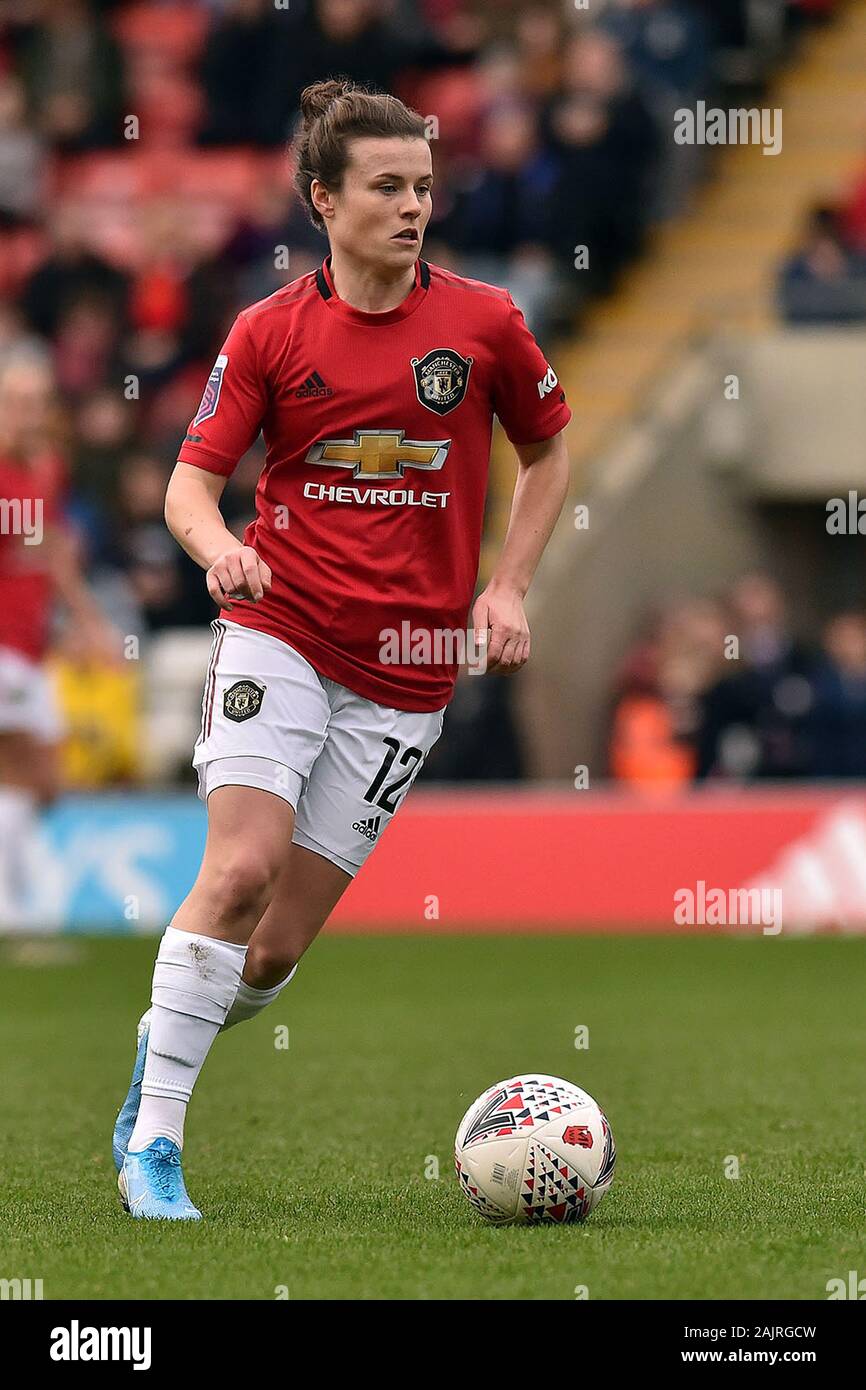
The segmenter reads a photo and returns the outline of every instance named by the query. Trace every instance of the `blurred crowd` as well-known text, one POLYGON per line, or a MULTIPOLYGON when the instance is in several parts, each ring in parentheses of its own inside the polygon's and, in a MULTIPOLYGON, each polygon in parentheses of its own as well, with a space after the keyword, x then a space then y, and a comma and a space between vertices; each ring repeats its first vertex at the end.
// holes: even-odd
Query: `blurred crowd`
MULTIPOLYGON (((640 253, 654 222, 681 209, 704 172, 697 151, 670 143, 671 113, 680 104, 759 90, 798 27, 834 9, 831 0, 607 0, 585 7, 562 0, 250 0, 0 0, 0 363, 25 355, 48 371, 50 428, 45 441, 66 478, 66 507, 87 576, 116 629, 146 640, 168 630, 204 626, 214 614, 200 572, 168 536, 161 514, 165 484, 217 349, 236 311, 318 264, 327 247, 294 198, 286 149, 293 133, 300 90, 311 81, 337 72, 396 92, 427 117, 435 154, 436 189, 424 255, 459 272, 509 287, 539 338, 578 324, 585 303, 612 290, 623 270, 640 253)), ((519 776, 523 766, 499 681, 461 686, 457 703, 470 755, 460 756, 456 732, 439 753, 442 775, 519 776), (487 741, 484 766, 471 756, 479 721, 502 734, 487 741)), ((255 483, 264 458, 256 445, 233 476, 222 501, 227 522, 238 534, 253 514, 255 483)))
POLYGON ((815 778, 840 779, 866 776, 866 610, 840 610, 828 619, 812 644, 795 635, 782 587, 766 573, 743 575, 722 598, 686 599, 653 616, 627 656, 617 677, 610 724, 609 771, 614 778, 641 787, 662 789, 695 781, 725 782, 758 779, 815 778))
POLYGON ((817 204, 810 209, 798 244, 780 269, 777 291, 779 310, 783 320, 793 326, 822 327, 861 325, 866 323, 866 178, 864 174, 848 201, 840 206, 817 204))

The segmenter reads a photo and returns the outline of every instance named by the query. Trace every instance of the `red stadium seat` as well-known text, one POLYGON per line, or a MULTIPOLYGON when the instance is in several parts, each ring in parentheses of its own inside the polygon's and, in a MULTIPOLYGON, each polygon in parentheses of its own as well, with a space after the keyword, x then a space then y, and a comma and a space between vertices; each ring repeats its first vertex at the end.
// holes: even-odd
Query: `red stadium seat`
POLYGON ((179 1, 175 4, 159 3, 143 3, 130 5, 120 10, 114 20, 113 29, 118 42, 130 55, 136 51, 149 50, 176 64, 188 64, 196 60, 203 48, 211 18, 207 8, 179 1))

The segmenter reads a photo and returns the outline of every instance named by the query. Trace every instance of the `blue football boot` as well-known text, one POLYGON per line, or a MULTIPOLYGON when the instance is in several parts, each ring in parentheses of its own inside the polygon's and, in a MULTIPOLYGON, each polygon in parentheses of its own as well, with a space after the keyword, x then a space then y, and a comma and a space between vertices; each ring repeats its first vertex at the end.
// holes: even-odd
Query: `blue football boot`
POLYGON ((160 1136, 140 1152, 127 1152, 118 1179, 118 1187, 124 1208, 134 1219, 201 1220, 201 1213, 192 1203, 186 1191, 181 1165, 181 1153, 176 1143, 160 1136))
POLYGON ((136 1055, 129 1090, 115 1122, 112 1144, 113 1157, 116 1169, 120 1172, 127 1152, 129 1140, 133 1131, 140 1107, 141 1091, 149 1033, 149 1023, 150 1015, 149 1011, 143 1015, 138 1026, 136 1055))

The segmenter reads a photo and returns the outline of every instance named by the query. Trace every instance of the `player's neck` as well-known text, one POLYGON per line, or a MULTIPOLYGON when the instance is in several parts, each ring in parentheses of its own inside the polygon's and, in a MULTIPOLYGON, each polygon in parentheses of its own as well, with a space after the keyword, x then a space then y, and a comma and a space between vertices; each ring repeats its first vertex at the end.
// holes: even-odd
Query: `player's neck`
POLYGON ((411 292, 415 284, 416 274, 415 263, 408 267, 390 270, 355 261, 339 250, 333 250, 331 256, 330 273, 337 296, 352 308, 369 313, 385 313, 397 308, 411 292))

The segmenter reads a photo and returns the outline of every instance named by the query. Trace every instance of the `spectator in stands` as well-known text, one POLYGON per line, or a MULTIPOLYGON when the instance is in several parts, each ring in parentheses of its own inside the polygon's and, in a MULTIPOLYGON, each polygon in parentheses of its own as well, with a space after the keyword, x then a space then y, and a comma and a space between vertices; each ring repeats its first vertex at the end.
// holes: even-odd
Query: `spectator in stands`
POLYGON ((191 220, 183 198, 170 196, 152 199, 140 211, 138 233, 138 257, 129 297, 128 332, 124 344, 123 375, 133 374, 152 403, 158 403, 158 393, 170 389, 191 363, 198 372, 210 370, 216 345, 224 336, 238 307, 237 280, 230 267, 212 245, 212 232, 191 220))
POLYGON ((89 242, 88 215, 84 204, 71 199, 66 199, 57 203, 48 227, 50 251, 28 278, 23 288, 21 303, 30 325, 42 336, 50 338, 55 335, 61 318, 75 302, 99 296, 120 316, 126 309, 129 277, 93 250, 89 242))
POLYGON ((111 375, 119 344, 121 326, 108 300, 99 294, 82 294, 66 307, 56 325, 53 347, 57 384, 67 400, 74 401, 99 388, 111 375))
POLYGON ((230 145, 241 143, 272 146, 285 142, 286 134, 283 118, 274 119, 272 86, 274 53, 284 54, 287 23, 297 24, 297 18, 284 12, 277 13, 271 0, 227 0, 209 32, 201 67, 206 106, 205 118, 200 137, 203 144, 230 145))
POLYGON ((677 604, 647 624, 643 637, 630 652, 620 672, 611 723, 608 769, 614 778, 645 790, 664 791, 686 784, 694 776, 697 764, 696 749, 704 691, 717 679, 723 660, 724 622, 722 606, 710 599, 696 599, 677 604))
POLYGON ((840 214, 840 225, 845 244, 860 255, 866 254, 866 173, 861 173, 852 193, 846 200, 840 214))
POLYGON ((22 83, 13 73, 0 74, 0 219, 33 219, 40 211, 43 203, 45 171, 45 146, 38 133, 29 126, 26 116, 26 94, 22 83))
POLYGON ((823 635, 823 658, 814 677, 814 699, 808 725, 812 758, 810 771, 813 776, 828 778, 866 778, 866 616, 860 611, 839 613, 826 625, 823 635))
POLYGON ((647 106, 630 79, 618 42, 601 33, 590 31, 570 40, 564 56, 563 91, 549 111, 549 125, 560 160, 560 175, 552 205, 553 240, 572 279, 578 279, 581 294, 609 292, 619 272, 641 247, 647 224, 647 196, 658 147, 657 129, 647 106), (574 271, 577 246, 588 247, 588 268, 574 271))
POLYGON ((290 123, 298 107, 301 90, 324 73, 336 72, 383 90, 397 91, 407 69, 466 60, 467 54, 455 54, 426 31, 420 42, 389 25, 377 0, 314 0, 308 13, 265 15, 267 7, 252 0, 242 0, 231 7, 227 30, 219 29, 208 49, 204 69, 209 113, 204 133, 206 139, 229 135, 240 108, 247 103, 250 114, 240 117, 240 138, 271 146, 282 145, 290 135, 290 123), (240 39, 243 51, 248 53, 255 78, 236 72, 235 39, 240 39))
POLYGON ((439 232, 458 254, 461 274, 507 287, 526 316, 531 330, 541 337, 546 332, 548 311, 556 292, 553 272, 551 198, 560 176, 559 163, 550 150, 541 143, 535 111, 521 102, 495 107, 483 120, 480 161, 464 175, 450 220, 439 232))
POLYGON ((637 76, 660 98, 666 109, 692 102, 705 92, 710 69, 711 45, 704 17, 694 5, 680 0, 612 0, 600 20, 601 27, 620 43, 637 76))
POLYGON ((561 8, 543 3, 522 5, 516 17, 515 32, 523 91, 539 102, 551 100, 561 84, 562 57, 566 39, 566 33, 561 8))
POLYGON ((698 777, 721 776, 776 778, 807 776, 810 762, 806 728, 813 704, 814 656, 791 635, 781 586, 766 574, 753 572, 735 583, 730 600, 730 635, 738 639, 738 656, 730 661, 731 673, 718 680, 704 696, 699 742, 698 777))
POLYGON ((138 422, 134 402, 127 400, 114 387, 102 386, 82 398, 72 410, 71 417, 74 444, 73 473, 78 493, 96 503, 108 503, 113 496, 122 457, 131 448, 138 422))
POLYGON ((49 358, 48 345, 41 337, 30 330, 18 305, 0 297, 0 371, 6 358, 12 356, 24 356, 49 358))
POLYGON ((53 145, 67 151, 88 149, 112 143, 119 137, 123 103, 123 70, 120 55, 109 28, 98 18, 86 0, 65 0, 40 6, 38 25, 33 28, 22 49, 21 70, 28 92, 31 122, 53 145))
POLYGON ((785 320, 793 326, 842 325, 866 322, 866 257, 846 244, 840 231, 838 211, 832 207, 817 205, 811 211, 800 245, 782 267, 777 292, 780 311, 785 320))
POLYGON ((219 258, 221 267, 230 266, 237 275, 237 296, 242 304, 252 303, 272 293, 285 284, 319 265, 326 254, 326 243, 321 233, 315 229, 287 187, 265 184, 256 191, 253 198, 236 222, 219 258))
POLYGON ((147 634, 169 627, 206 625, 214 615, 214 608, 202 579, 201 570, 177 546, 164 524, 164 501, 169 469, 156 458, 136 453, 124 459, 120 470, 113 528, 114 539, 109 552, 114 567, 126 575, 142 614, 147 634))
POLYGON ((66 722, 65 737, 61 752, 64 789, 81 791, 128 783, 137 780, 143 753, 142 732, 138 718, 140 662, 128 660, 110 664, 94 659, 76 627, 70 624, 61 633, 46 666, 63 709, 66 722))
POLYGON ((671 137, 676 111, 682 107, 692 107, 699 97, 712 97, 711 40, 705 17, 694 4, 685 0, 613 0, 600 19, 601 28, 622 46, 626 63, 654 115, 660 131, 665 154, 652 189, 651 212, 658 218, 670 217, 681 210, 702 173, 707 156, 705 147, 674 144, 671 137))

